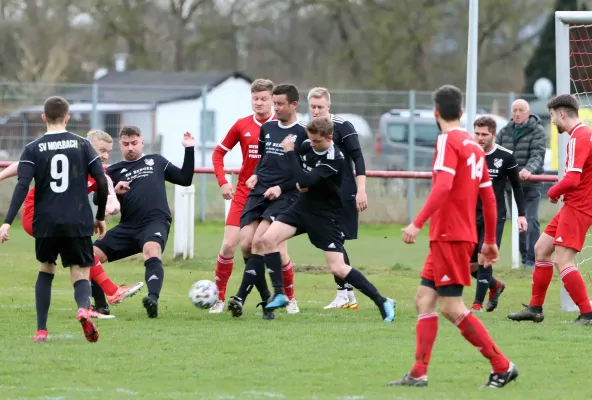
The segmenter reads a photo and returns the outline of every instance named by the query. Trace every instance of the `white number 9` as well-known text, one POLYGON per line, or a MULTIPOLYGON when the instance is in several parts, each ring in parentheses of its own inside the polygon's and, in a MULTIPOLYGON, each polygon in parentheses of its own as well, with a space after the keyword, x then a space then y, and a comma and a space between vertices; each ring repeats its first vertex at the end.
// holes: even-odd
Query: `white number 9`
POLYGON ((50 170, 51 177, 53 180, 50 185, 51 190, 56 193, 61 193, 65 192, 68 188, 69 184, 69 161, 66 155, 61 154, 57 154, 52 157, 51 161, 50 170))

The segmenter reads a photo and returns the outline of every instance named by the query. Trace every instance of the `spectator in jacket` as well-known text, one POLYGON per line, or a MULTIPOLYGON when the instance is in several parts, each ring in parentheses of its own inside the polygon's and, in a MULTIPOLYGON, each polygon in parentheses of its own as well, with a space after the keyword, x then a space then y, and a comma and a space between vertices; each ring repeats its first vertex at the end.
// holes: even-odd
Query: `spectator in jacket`
MULTIPOLYGON (((522 186, 524 194, 526 217, 528 224, 528 230, 520 234, 520 250, 523 266, 533 268, 535 263, 534 246, 540 235, 540 227, 538 218, 541 193, 541 183, 528 181, 531 175, 541 175, 544 171, 543 167, 546 148, 546 137, 544 128, 539 117, 530 113, 529 103, 521 98, 512 103, 512 119, 499 133, 495 139, 498 144, 512 151, 520 169, 519 176, 523 182, 522 186)), ((512 199, 509 195, 506 199, 512 199)))

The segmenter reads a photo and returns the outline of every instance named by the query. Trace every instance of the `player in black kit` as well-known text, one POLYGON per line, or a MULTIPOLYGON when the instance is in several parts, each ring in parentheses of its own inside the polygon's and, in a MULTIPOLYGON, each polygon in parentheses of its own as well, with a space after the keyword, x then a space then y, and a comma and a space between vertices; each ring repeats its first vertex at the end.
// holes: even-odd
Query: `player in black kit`
MULTIPOLYGON (((498 220, 497 225, 497 246, 500 247, 506 218, 506 206, 504 192, 507 179, 511 183, 518 210, 518 222, 520 231, 527 231, 527 222, 525 217, 524 198, 518 172, 517 163, 511 151, 494 143, 497 130, 495 120, 489 117, 480 117, 474 121, 475 139, 483 149, 486 154, 486 161, 496 199, 498 220)), ((477 280, 475 299, 471 307, 472 311, 482 311, 484 299, 489 288, 489 300, 486 306, 486 311, 491 312, 497 307, 500 295, 506 287, 504 283, 494 278, 491 265, 484 265, 479 254, 484 239, 484 222, 480 198, 477 205, 477 225, 479 242, 471 259, 471 268, 472 274, 477 280)))
MULTIPOLYGON (((289 302, 283 291, 282 264, 280 252, 282 244, 272 249, 262 248, 261 238, 280 212, 294 203, 298 195, 295 185, 294 172, 284 156, 284 151, 280 143, 288 136, 295 142, 297 147, 307 138, 304 125, 298 121, 296 111, 299 99, 298 89, 293 84, 280 84, 273 88, 272 97, 276 119, 263 124, 260 130, 258 151, 261 157, 254 174, 245 184, 252 189, 241 215, 241 246, 244 254, 249 254, 239 291, 228 301, 228 309, 235 318, 241 316, 244 303, 253 286, 257 287, 262 299, 260 305, 267 304, 271 295, 265 280, 265 265, 267 264, 273 286, 279 301, 279 308, 284 306, 289 302)), ((274 319, 274 314, 269 310, 263 314, 263 319, 274 319)))
POLYGON ((156 318, 158 314, 158 301, 164 278, 164 273, 161 258, 167 242, 172 218, 166 195, 165 181, 182 186, 191 186, 194 172, 194 150, 195 140, 190 133, 185 133, 182 141, 185 151, 183 164, 180 169, 158 154, 143 154, 143 142, 140 129, 133 126, 124 126, 120 132, 120 147, 125 160, 112 165, 107 170, 108 175, 117 183, 115 189, 121 205, 121 219, 118 225, 108 231, 103 239, 97 240, 94 244, 95 254, 102 263, 116 261, 139 253, 143 254, 145 268, 145 278, 149 294, 143 298, 143 305, 146 309, 149 318, 156 318))
POLYGON ((33 339, 38 342, 48 341, 47 320, 51 297, 51 285, 56 272, 56 263, 59 254, 63 267, 69 267, 71 280, 74 287, 74 296, 78 307, 77 318, 88 342, 97 342, 99 333, 89 315, 91 288, 89 277, 89 268, 94 265, 94 258, 91 237, 94 231, 102 236, 105 232, 105 211, 108 195, 107 182, 99 156, 87 140, 66 130, 69 119, 69 103, 61 97, 50 97, 45 101, 43 119, 47 127, 46 133, 40 138, 26 145, 18 165, 18 179, 4 223, 0 229, 0 239, 2 243, 9 239, 8 231, 25 199, 31 182, 35 180, 34 214, 32 228, 35 239, 36 257, 41 264, 35 288, 35 295, 37 315, 37 331, 33 339), (98 209, 94 220, 88 199, 87 182, 89 174, 97 183, 98 209))
MULTIPOLYGON (((336 145, 332 142, 333 124, 328 117, 316 117, 307 124, 308 139, 300 147, 300 157, 294 152, 295 144, 291 138, 286 138, 282 143, 291 168, 295 173, 296 187, 301 193, 297 201, 286 210, 280 213, 263 236, 262 240, 265 248, 272 248, 296 235, 307 233, 310 241, 314 246, 324 251, 326 261, 331 273, 344 279, 374 301, 385 322, 392 322, 395 317, 395 305, 393 300, 382 296, 361 272, 346 264, 343 255, 343 233, 340 222, 340 215, 343 210, 343 202, 341 196, 341 188, 345 164, 344 157, 336 145)), ((274 304, 270 303, 265 308, 274 308, 274 304)))
MULTIPOLYGON (((341 190, 341 195, 343 207, 340 216, 340 221, 343 231, 345 240, 352 240, 357 239, 358 231, 358 212, 366 210, 367 206, 365 163, 357 133, 351 123, 330 113, 331 104, 329 91, 323 87, 314 87, 308 94, 309 109, 313 117, 326 117, 331 118, 333 125, 333 142, 340 150, 344 157, 345 165, 341 190)), ((358 306, 352 286, 340 277, 334 276, 337 287, 337 294, 334 300, 323 309, 346 308, 356 310, 358 306)), ((345 264, 350 264, 348 255, 344 250, 345 264)))

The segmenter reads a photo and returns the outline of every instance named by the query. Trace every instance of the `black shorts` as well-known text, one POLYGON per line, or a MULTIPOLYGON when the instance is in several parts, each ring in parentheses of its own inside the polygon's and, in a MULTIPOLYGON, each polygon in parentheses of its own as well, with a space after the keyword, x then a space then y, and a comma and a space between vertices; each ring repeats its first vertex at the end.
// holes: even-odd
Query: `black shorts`
POLYGON ((296 235, 307 233, 310 241, 314 246, 324 251, 343 252, 344 235, 338 216, 332 217, 312 213, 302 208, 298 202, 297 202, 288 209, 279 214, 276 220, 296 228, 296 235))
MULTIPOLYGON (((477 220, 477 227, 478 243, 472 255, 471 259, 471 263, 478 263, 478 255, 480 252, 483 244, 485 231, 484 221, 477 220)), ((502 238, 505 224, 506 220, 505 219, 497 221, 496 232, 496 242, 499 249, 501 246, 502 238)))
POLYGON ((58 255, 60 256, 63 267, 79 266, 82 267, 90 267, 94 265, 94 258, 92 241, 91 237, 47 237, 43 238, 35 238, 36 257, 39 262, 50 264, 57 264, 58 255))
POLYGON ((277 200, 270 200, 266 199, 261 195, 249 195, 240 219, 240 229, 250 224, 255 221, 264 220, 271 222, 273 222, 281 212, 287 209, 294 204, 298 197, 299 192, 290 192, 282 195, 277 200))
POLYGON ((164 252, 170 229, 170 221, 163 219, 158 219, 142 223, 141 225, 135 226, 120 224, 107 231, 103 239, 95 241, 94 245, 98 248, 107 256, 107 260, 111 262, 131 256, 142 252, 144 245, 148 242, 156 242, 160 244, 162 253, 164 252))
POLYGON ((344 235, 344 240, 352 240, 357 239, 358 235, 358 226, 359 222, 358 215, 357 204, 355 200, 342 200, 343 208, 340 214, 340 222, 344 235))

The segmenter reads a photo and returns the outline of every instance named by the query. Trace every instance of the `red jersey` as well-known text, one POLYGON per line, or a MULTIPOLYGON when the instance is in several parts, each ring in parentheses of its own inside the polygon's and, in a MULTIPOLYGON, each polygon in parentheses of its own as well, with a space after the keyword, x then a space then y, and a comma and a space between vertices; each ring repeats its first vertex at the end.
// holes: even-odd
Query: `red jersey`
POLYGON ((580 182, 574 189, 569 191, 563 195, 563 199, 564 203, 584 213, 592 216, 592 130, 581 122, 569 131, 570 137, 567 147, 567 151, 565 173, 572 172, 577 172, 581 173, 580 182))
POLYGON ((483 150, 465 130, 459 129, 453 129, 438 136, 433 164, 433 183, 438 178, 438 174, 449 173, 454 175, 453 183, 447 199, 444 205, 434 212, 430 219, 429 234, 430 241, 460 241, 477 242, 476 211, 480 188, 491 186, 490 178, 483 150))
POLYGON ((235 124, 230 129, 225 137, 213 152, 212 159, 215 174, 220 186, 227 183, 224 172, 224 165, 223 158, 226 153, 232 150, 237 143, 240 143, 243 159, 241 168, 239 172, 238 179, 239 185, 245 183, 248 178, 253 174, 260 157, 258 153, 259 137, 260 127, 267 121, 274 119, 273 113, 267 120, 258 120, 254 114, 237 120, 235 124))
MULTIPOLYGON (((29 191, 25 199, 24 204, 24 208, 34 208, 34 199, 35 187, 32 187, 29 191)), ((88 192, 89 194, 96 191, 96 181, 89 174, 88 178, 88 192)), ((108 185, 108 196, 116 196, 113 183, 111 178, 107 175, 105 175, 107 179, 108 185)))

